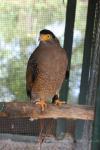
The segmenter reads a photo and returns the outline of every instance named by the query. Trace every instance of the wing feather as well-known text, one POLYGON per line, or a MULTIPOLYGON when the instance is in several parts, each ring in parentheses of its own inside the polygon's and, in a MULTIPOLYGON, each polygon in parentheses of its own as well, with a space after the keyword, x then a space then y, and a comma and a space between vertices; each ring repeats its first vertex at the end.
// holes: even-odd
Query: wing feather
POLYGON ((27 96, 31 98, 31 94, 32 86, 37 77, 38 73, 38 66, 36 58, 35 53, 33 52, 28 61, 26 73, 26 86, 27 96))

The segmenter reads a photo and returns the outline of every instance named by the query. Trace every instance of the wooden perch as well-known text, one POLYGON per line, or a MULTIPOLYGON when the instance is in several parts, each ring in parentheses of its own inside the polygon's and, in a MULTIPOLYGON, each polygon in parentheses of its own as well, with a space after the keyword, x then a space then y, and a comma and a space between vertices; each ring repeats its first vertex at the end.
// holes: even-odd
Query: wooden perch
POLYGON ((48 104, 47 108, 46 108, 45 112, 41 112, 39 106, 36 105, 36 104, 21 102, 8 102, 10 103, 6 103, 5 108, 5 112, 1 113, 0 116, 1 117, 14 117, 12 118, 21 117, 19 118, 24 117, 34 118, 33 119, 33 120, 36 119, 53 118, 55 119, 59 118, 72 119, 77 120, 75 119, 89 120, 93 120, 94 118, 94 108, 89 106, 83 105, 75 105, 63 104, 63 105, 58 107, 53 104, 48 104))

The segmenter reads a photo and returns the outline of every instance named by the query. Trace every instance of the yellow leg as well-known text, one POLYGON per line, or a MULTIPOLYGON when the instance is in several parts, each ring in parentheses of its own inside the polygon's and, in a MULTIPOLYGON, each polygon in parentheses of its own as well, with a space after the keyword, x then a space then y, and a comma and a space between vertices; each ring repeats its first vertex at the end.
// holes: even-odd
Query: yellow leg
POLYGON ((47 106, 46 102, 44 101, 46 100, 39 99, 41 100, 35 103, 40 106, 42 111, 44 111, 47 106))
POLYGON ((56 100, 55 101, 55 105, 62 106, 60 105, 65 104, 65 101, 62 101, 58 99, 56 100))

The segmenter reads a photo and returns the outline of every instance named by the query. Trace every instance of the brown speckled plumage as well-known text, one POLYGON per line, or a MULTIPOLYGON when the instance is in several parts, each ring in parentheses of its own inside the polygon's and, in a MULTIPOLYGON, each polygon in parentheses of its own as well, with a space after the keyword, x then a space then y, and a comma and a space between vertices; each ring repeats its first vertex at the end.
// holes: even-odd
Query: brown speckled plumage
POLYGON ((68 62, 66 53, 64 49, 62 48, 61 47, 56 37, 55 36, 51 39, 53 40, 45 41, 40 41, 39 45, 32 54, 29 59, 27 67, 26 76, 26 83, 27 95, 30 96, 31 100, 33 101, 39 99, 45 99, 45 101, 48 101, 48 99, 52 99, 55 94, 58 93, 61 87, 63 81, 65 77, 67 66, 68 62))

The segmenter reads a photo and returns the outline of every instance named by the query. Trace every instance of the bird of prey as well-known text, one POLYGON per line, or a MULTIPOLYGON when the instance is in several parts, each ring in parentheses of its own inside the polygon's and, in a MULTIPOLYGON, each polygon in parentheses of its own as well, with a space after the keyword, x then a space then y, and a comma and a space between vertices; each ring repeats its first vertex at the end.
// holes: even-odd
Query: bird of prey
MULTIPOLYGON (((28 61, 26 73, 26 86, 27 94, 30 98, 32 102, 34 102, 39 105, 40 105, 42 111, 44 111, 47 106, 48 101, 54 97, 56 95, 58 95, 60 89, 62 84, 65 77, 68 61, 67 55, 65 49, 63 49, 60 45, 59 41, 57 38, 50 30, 45 29, 40 31, 39 41, 39 45, 31 55, 28 61)), ((55 102, 59 103, 59 101, 57 101, 55 102)))

